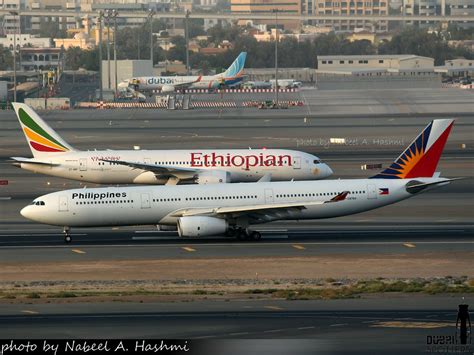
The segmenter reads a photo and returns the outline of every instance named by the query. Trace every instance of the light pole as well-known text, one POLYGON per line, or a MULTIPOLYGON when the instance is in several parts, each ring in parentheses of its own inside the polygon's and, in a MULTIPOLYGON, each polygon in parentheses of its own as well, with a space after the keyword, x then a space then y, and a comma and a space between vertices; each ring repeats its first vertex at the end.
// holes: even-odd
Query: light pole
POLYGON ((16 47, 17 27, 16 16, 18 16, 18 12, 16 11, 10 11, 10 14, 14 16, 15 30, 14 30, 13 59, 14 83, 14 102, 18 101, 17 100, 17 89, 16 70, 16 53, 17 49, 16 47))
POLYGON ((108 87, 109 91, 111 88, 111 68, 110 63, 111 65, 110 59, 111 61, 110 52, 110 22, 111 14, 110 10, 106 10, 104 19, 106 20, 107 28, 107 42, 106 46, 107 52, 107 69, 108 87))
POLYGON ((279 104, 279 95, 278 76, 278 43, 279 39, 278 30, 278 9, 274 9, 272 10, 275 14, 275 103, 278 108, 279 104))
POLYGON ((117 39, 117 20, 118 12, 114 9, 112 12, 112 16, 114 19, 114 40, 113 44, 114 58, 114 77, 115 86, 114 84, 115 90, 115 96, 119 95, 118 94, 118 81, 117 60, 117 49, 116 45, 117 39))
POLYGON ((152 67, 152 71, 154 66, 153 61, 154 61, 153 54, 153 16, 155 15, 155 11, 153 9, 149 9, 148 15, 150 24, 150 58, 152 67))
POLYGON ((102 18, 104 14, 103 11, 99 11, 98 16, 98 20, 99 42, 99 80, 99 100, 102 101, 103 99, 103 94, 102 73, 102 18))
POLYGON ((189 74, 189 42, 188 25, 188 21, 190 13, 190 11, 186 9, 185 16, 185 33, 186 51, 186 70, 188 76, 189 74))

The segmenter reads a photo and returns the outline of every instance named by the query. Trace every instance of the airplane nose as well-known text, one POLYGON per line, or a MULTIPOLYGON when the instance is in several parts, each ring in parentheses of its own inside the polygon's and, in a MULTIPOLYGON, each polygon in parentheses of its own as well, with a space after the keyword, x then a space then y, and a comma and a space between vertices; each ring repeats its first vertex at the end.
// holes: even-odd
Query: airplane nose
POLYGON ((331 176, 333 174, 333 170, 326 164, 325 165, 325 175, 324 173, 325 177, 324 175, 325 178, 331 176))
POLYGON ((23 217, 28 218, 28 207, 31 207, 29 206, 25 206, 27 207, 23 207, 20 212, 20 213, 23 217))
POLYGON ((30 215, 29 211, 31 210, 31 206, 27 206, 23 208, 22 208, 20 212, 21 215, 26 218, 30 219, 30 215))

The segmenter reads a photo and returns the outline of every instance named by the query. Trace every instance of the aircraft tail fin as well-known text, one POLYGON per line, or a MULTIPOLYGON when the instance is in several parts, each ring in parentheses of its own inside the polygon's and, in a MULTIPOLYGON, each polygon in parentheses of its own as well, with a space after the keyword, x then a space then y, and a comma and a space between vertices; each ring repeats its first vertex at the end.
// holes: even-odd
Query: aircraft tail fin
POLYGON ((246 52, 241 52, 239 55, 225 72, 219 75, 226 79, 238 78, 238 77, 242 76, 247 54, 246 52))
POLYGON ((59 136, 32 108, 25 104, 21 103, 12 103, 16 114, 21 126, 26 139, 35 158, 39 158, 50 155, 72 151, 76 150, 59 136))
POLYGON ((425 128, 418 136, 394 162, 386 169, 371 178, 396 179, 402 179, 424 177, 433 177, 435 173, 438 163, 449 135, 453 125, 454 119, 436 119, 429 123, 425 128))

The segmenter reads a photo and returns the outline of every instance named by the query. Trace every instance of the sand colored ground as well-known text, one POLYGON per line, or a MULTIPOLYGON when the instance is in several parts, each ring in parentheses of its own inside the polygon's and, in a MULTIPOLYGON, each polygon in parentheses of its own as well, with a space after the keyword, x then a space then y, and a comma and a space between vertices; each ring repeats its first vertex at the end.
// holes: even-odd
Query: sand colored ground
POLYGON ((0 262, 0 282, 28 281, 93 280, 219 280, 240 279, 244 280, 255 279, 322 279, 326 278, 345 279, 371 279, 379 277, 390 278, 423 278, 453 276, 472 276, 474 269, 474 253, 469 252, 461 253, 433 253, 410 255, 406 254, 377 256, 376 255, 299 257, 246 258, 204 259, 146 260, 95 261, 27 263, 29 262, 5 263, 0 262))

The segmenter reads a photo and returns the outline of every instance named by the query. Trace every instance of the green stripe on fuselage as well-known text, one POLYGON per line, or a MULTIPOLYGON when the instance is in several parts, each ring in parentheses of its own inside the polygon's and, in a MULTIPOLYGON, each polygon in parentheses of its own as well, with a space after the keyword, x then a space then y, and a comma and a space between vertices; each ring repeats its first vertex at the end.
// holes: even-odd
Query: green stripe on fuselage
POLYGON ((36 133, 66 149, 69 149, 63 145, 51 136, 32 119, 21 107, 19 110, 19 114, 20 120, 23 124, 36 133))

